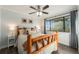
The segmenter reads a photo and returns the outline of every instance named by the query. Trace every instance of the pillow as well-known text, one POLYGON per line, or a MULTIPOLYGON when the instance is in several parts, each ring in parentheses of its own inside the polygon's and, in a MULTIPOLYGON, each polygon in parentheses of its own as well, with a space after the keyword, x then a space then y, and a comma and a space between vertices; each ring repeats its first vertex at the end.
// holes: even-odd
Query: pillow
POLYGON ((36 33, 36 32, 35 28, 31 27, 33 28, 27 29, 29 30, 29 34, 36 33))
POLYGON ((20 34, 27 35, 29 34, 29 31, 25 28, 23 28, 19 30, 20 34))
POLYGON ((23 29, 20 29, 19 32, 19 34, 23 34, 23 29))

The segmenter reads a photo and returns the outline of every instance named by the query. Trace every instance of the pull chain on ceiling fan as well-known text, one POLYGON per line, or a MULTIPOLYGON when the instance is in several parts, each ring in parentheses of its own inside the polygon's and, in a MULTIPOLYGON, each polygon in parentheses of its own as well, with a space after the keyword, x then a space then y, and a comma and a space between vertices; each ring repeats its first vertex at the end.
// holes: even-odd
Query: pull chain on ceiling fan
POLYGON ((32 6, 29 7, 37 11, 29 13, 30 14, 38 13, 36 14, 39 16, 41 16, 43 14, 48 14, 48 12, 43 11, 45 10, 50 7, 48 6, 50 5, 47 5, 42 8, 39 8, 42 6, 38 5, 37 8, 36 8, 32 6))

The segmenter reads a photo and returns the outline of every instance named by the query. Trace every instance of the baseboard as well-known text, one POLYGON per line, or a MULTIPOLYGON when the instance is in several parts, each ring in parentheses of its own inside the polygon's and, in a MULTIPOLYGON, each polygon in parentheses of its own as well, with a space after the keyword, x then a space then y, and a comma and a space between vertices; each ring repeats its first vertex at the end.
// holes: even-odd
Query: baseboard
POLYGON ((59 44, 67 47, 71 47, 70 46, 60 43, 58 43, 59 44))
POLYGON ((8 47, 7 45, 3 45, 5 46, 1 46, 0 49, 2 49, 8 47))
MULTIPOLYGON (((59 44, 66 47, 71 48, 73 47, 71 47, 69 46, 61 43, 57 43, 59 44)), ((78 51, 79 48, 73 48, 74 49, 78 51)))
MULTIPOLYGON (((4 45, 5 46, 1 46, 0 49, 7 48, 8 47, 8 45, 4 45)), ((11 46, 15 45, 13 46, 16 47, 16 44, 10 44, 12 45, 9 45, 10 46, 11 46)))

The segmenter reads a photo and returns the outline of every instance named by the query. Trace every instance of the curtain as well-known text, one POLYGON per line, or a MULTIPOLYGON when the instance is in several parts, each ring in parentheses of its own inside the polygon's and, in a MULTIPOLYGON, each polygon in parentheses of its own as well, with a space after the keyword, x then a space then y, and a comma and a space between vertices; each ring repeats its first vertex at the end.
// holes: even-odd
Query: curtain
POLYGON ((70 12, 71 20, 71 33, 70 46, 73 48, 78 48, 78 39, 76 33, 76 17, 77 11, 75 10, 70 12))

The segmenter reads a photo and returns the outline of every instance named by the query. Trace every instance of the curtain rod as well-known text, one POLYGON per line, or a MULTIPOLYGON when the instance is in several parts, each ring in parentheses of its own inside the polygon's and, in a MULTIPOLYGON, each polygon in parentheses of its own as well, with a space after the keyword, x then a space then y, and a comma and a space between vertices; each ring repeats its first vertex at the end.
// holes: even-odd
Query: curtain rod
MULTIPOLYGON (((46 18, 44 19, 54 19, 59 17, 63 17, 70 16, 70 12, 72 11, 65 13, 54 16, 46 18)), ((79 10, 72 10, 76 12, 79 10)))

